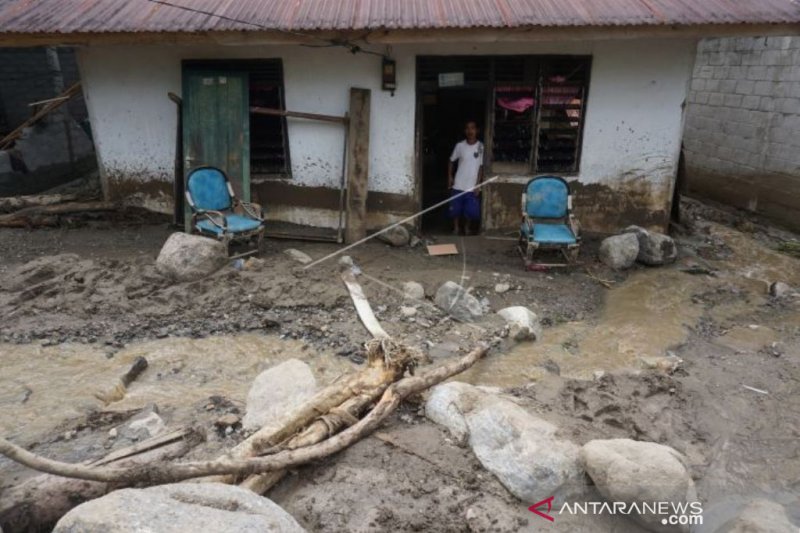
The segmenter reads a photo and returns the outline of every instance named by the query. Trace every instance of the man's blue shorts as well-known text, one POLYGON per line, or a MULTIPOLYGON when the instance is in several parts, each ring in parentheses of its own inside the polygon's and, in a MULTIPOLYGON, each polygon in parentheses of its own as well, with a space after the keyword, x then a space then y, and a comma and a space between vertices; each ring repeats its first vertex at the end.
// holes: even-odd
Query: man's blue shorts
POLYGON ((449 217, 454 218, 464 217, 469 220, 480 220, 480 203, 479 198, 475 196, 474 192, 469 192, 456 198, 454 196, 464 192, 456 189, 451 189, 451 199, 449 205, 449 217))

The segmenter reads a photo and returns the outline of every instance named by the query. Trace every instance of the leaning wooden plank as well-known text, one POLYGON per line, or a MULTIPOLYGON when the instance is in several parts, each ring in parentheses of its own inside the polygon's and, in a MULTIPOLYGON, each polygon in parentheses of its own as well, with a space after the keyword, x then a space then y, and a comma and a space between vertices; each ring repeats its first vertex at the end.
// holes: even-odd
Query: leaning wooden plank
MULTIPOLYGON (((41 474, 5 491, 0 504, 0 527, 4 533, 11 533, 33 531, 49 531, 58 520, 72 508, 84 502, 104 495, 117 487, 108 482, 79 480, 48 474, 41 474)), ((133 446, 119 450, 98 461, 84 465, 87 468, 94 468, 100 465, 114 464, 120 467, 130 468, 154 462, 171 460, 182 456, 195 446, 204 440, 204 435, 196 429, 186 428, 146 440, 133 446)))
POLYGON ((80 91, 80 82, 73 85, 58 96, 67 98, 53 101, 45 105, 25 121, 0 140, 0 149, 4 149, 21 135, 24 129, 34 124, 49 113, 59 107, 70 98, 80 91))
POLYGON ((359 283, 357 282, 353 273, 348 271, 343 273, 341 277, 347 287, 356 309, 359 317, 367 330, 376 339, 389 339, 390 337, 382 327, 376 318, 372 309, 359 283))
POLYGON ((286 450, 270 455, 245 459, 224 459, 179 463, 164 461, 153 461, 148 464, 131 467, 89 467, 85 465, 54 461, 30 452, 0 437, 0 453, 13 460, 37 470, 66 477, 131 485, 137 483, 160 484, 213 475, 230 475, 241 477, 259 473, 272 472, 294 467, 329 456, 346 448, 369 434, 394 411, 403 399, 423 391, 471 367, 488 352, 488 346, 483 345, 476 348, 462 358, 439 366, 417 375, 404 378, 388 387, 377 404, 366 416, 350 427, 318 444, 291 450, 286 450))

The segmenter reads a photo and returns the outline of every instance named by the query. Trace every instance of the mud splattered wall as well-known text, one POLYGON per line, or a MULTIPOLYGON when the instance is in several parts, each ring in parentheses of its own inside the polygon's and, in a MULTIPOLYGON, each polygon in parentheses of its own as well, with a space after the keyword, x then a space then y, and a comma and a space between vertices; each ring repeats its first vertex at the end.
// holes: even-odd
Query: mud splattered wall
MULTIPOLYGON (((606 232, 632 222, 658 226, 665 222, 678 155, 682 125, 681 105, 685 98, 694 52, 693 40, 640 40, 632 41, 575 41, 559 43, 507 43, 394 45, 392 52, 397 61, 398 87, 393 97, 380 89, 380 57, 353 54, 341 49, 318 49, 293 46, 159 46, 155 45, 88 47, 81 50, 80 61, 100 161, 109 196, 165 212, 170 210, 176 122, 176 110, 165 94, 181 91, 181 59, 254 58, 283 58, 286 105, 288 109, 340 115, 347 111, 349 87, 354 86, 372 89, 369 189, 370 226, 375 227, 413 211, 417 207, 415 165, 415 57, 420 54, 590 54, 593 62, 579 175, 566 177, 575 184, 577 210, 588 228, 606 232)), ((343 133, 341 126, 289 120, 289 132, 292 178, 254 186, 256 197, 272 207, 270 215, 282 220, 332 227, 336 225, 343 133)), ((486 195, 486 229, 514 228, 518 219, 518 193, 530 176, 504 175, 501 183, 486 195)))
POLYGON ((761 37, 746 38, 705 39, 699 45, 687 112, 685 136, 686 173, 688 192, 768 215, 800 230, 800 37, 761 37))

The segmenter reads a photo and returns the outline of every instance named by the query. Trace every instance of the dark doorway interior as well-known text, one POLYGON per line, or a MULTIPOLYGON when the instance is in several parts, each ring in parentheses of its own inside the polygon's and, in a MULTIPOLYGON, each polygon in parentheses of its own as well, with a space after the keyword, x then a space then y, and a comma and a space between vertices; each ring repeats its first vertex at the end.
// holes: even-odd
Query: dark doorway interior
MULTIPOLYGON (((486 89, 458 87, 460 88, 442 88, 425 90, 421 95, 422 113, 422 134, 421 145, 423 157, 422 168, 422 205, 424 209, 448 198, 447 167, 448 161, 455 144, 464 138, 464 125, 467 120, 475 120, 480 128, 479 139, 483 142, 483 137, 486 109, 486 89)), ((422 230, 429 233, 451 232, 452 226, 447 215, 447 205, 422 216, 422 230)))

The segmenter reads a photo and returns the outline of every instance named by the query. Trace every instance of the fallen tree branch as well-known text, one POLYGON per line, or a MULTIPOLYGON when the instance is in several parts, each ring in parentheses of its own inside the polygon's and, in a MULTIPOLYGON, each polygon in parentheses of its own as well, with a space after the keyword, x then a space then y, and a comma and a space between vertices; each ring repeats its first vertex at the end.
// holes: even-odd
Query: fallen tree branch
POLYGON ((0 437, 0 453, 15 461, 40 471, 61 476, 126 485, 137 483, 156 484, 174 482, 205 476, 222 475, 247 476, 295 467, 337 453, 370 433, 397 408, 401 401, 471 367, 487 353, 489 347, 484 345, 477 348, 458 360, 442 365, 416 376, 406 377, 388 387, 375 407, 362 419, 343 431, 317 444, 292 450, 286 450, 268 456, 243 459, 226 458, 218 460, 181 463, 157 462, 128 468, 94 467, 51 460, 30 452, 0 437))
MULTIPOLYGON (((47 474, 41 474, 5 491, 0 506, 0 527, 6 533, 29 531, 49 531, 58 520, 71 509, 84 502, 101 496, 116 488, 115 484, 99 481, 78 480, 47 474)), ((94 462, 86 464, 86 468, 95 468, 99 465, 111 464, 129 466, 139 465, 181 457, 205 439, 202 432, 192 428, 185 428, 151 438, 116 451, 94 462)))

